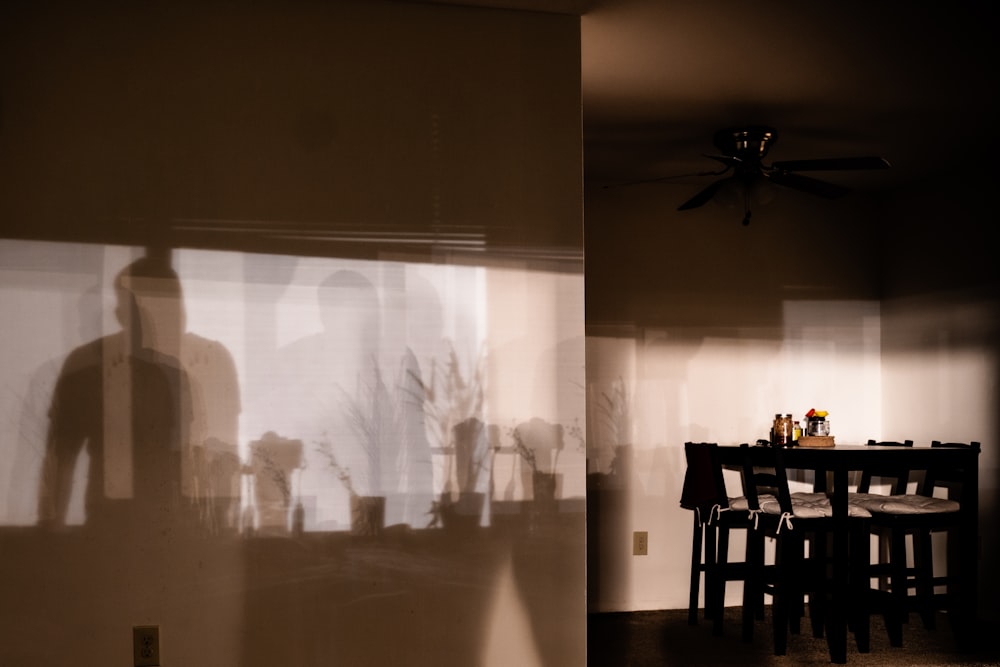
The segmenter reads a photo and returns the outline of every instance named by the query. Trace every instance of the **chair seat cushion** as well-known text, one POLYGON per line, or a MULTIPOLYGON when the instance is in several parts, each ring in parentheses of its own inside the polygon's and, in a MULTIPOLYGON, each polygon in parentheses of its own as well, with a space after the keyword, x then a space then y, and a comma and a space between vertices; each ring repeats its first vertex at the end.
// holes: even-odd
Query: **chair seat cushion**
MULTIPOLYGON (((793 516, 801 518, 820 518, 833 516, 833 510, 829 499, 824 492, 794 492, 790 494, 792 502, 793 516)), ((766 514, 775 515, 781 515, 782 511, 778 500, 775 496, 768 494, 762 494, 759 498, 760 509, 766 514)), ((848 515, 852 517, 871 517, 870 512, 864 507, 848 504, 848 515)), ((749 509, 744 499, 742 509, 749 509)), ((733 505, 731 500, 731 508, 736 509, 733 505)))
POLYGON ((849 497, 849 505, 863 508, 873 513, 892 514, 936 514, 958 512, 961 504, 953 500, 930 497, 916 494, 888 495, 865 493, 852 493, 849 497))
MULTIPOLYGON (((749 511, 750 509, 748 499, 744 496, 733 498, 729 498, 729 506, 732 511, 749 511)), ((764 510, 764 505, 778 502, 776 497, 771 494, 760 494, 758 498, 758 502, 760 505, 763 512, 764 510)))
POLYGON ((730 510, 735 511, 749 511, 749 504, 748 500, 744 495, 739 497, 731 498, 728 499, 730 510))

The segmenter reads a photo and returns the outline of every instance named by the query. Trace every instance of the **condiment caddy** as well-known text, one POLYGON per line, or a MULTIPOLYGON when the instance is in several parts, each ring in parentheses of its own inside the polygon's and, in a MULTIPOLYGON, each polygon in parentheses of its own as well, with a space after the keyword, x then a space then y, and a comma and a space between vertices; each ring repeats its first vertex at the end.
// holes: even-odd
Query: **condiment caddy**
POLYGON ((827 418, 829 414, 826 410, 810 409, 805 415, 805 426, 804 433, 799 421, 793 419, 791 413, 776 413, 772 424, 769 445, 775 447, 791 447, 795 446, 814 447, 828 447, 834 444, 833 437, 830 433, 830 422, 827 418))

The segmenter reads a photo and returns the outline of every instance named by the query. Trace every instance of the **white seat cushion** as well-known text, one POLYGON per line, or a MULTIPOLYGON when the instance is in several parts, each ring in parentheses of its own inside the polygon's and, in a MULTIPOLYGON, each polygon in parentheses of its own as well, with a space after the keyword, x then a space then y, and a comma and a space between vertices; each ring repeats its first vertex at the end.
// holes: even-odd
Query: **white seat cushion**
POLYGON ((924 496, 916 494, 888 495, 865 493, 854 493, 849 496, 849 505, 861 507, 873 513, 894 514, 935 514, 957 512, 960 508, 958 501, 924 496))
MULTIPOLYGON (((829 498, 823 492, 794 492, 790 494, 792 502, 793 516, 801 518, 820 518, 833 516, 833 510, 829 498)), ((782 513, 779 502, 775 496, 766 494, 759 497, 760 507, 764 513, 772 515, 781 515, 782 513)), ((870 517, 871 513, 864 507, 848 504, 848 517, 870 517)))
MULTIPOLYGON (((791 494, 793 513, 794 517, 807 518, 833 517, 833 509, 828 497, 823 492, 797 492, 791 494)), ((848 504, 848 517, 871 517, 870 512, 862 507, 848 504)), ((776 501, 772 504, 768 503, 767 507, 761 505, 762 510, 769 514, 781 514, 780 506, 776 501)))
MULTIPOLYGON (((749 504, 748 499, 744 496, 733 498, 729 498, 729 506, 732 511, 749 511, 749 504)), ((765 499, 769 499, 773 500, 774 496, 766 494, 762 494, 758 499, 760 503, 765 502, 765 499)))

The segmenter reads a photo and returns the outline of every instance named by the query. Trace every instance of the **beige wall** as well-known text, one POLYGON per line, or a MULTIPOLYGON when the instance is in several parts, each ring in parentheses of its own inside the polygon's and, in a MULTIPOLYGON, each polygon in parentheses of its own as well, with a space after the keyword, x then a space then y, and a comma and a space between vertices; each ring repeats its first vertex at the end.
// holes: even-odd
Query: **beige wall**
POLYGON ((264 1, 236 11, 227 6, 161 3, 147 9, 72 5, 47 15, 9 10, 4 29, 4 58, 18 66, 4 69, 4 191, 5 229, 9 232, 94 238, 93 225, 70 224, 68 220, 104 220, 116 234, 144 241, 142 229, 162 218, 382 225, 414 233, 440 224, 487 230, 497 244, 579 246, 581 201, 553 202, 552 190, 575 192, 579 189, 579 107, 548 101, 579 97, 579 37, 574 17, 386 3, 339 2, 335 11, 307 1, 292 9, 264 1))
MULTIPOLYGON (((579 22, 576 16, 376 2, 263 3, 66 4, 45 11, 27 5, 0 9, 0 119, 0 276, 3 456, 0 472, 0 569, 4 574, 0 663, 108 665, 129 661, 132 625, 159 625, 164 664, 234 666, 293 664, 526 665, 585 664, 584 398, 579 22), (85 455, 76 467, 67 527, 37 527, 48 423, 64 413, 49 407, 69 350, 116 331, 114 275, 147 251, 170 258, 183 286, 187 331, 172 357, 156 345, 143 363, 178 364, 193 379, 170 410, 191 415, 203 442, 178 444, 182 457, 237 452, 246 467, 237 482, 235 513, 215 516, 222 493, 182 465, 179 487, 137 512, 140 473, 123 464, 98 466, 120 504, 97 525, 82 497, 89 481, 85 455), (382 453, 382 478, 395 469, 380 535, 352 535, 350 496, 319 453, 322 415, 311 409, 367 368, 369 349, 396 396, 421 398, 406 428, 406 444, 382 453), (441 406, 485 421, 490 434, 472 491, 488 499, 463 532, 456 518, 462 509, 453 433, 441 436, 430 425, 441 406), (368 311, 342 309, 329 327, 316 301, 324 277, 341 269, 362 274, 375 288, 382 318, 364 335, 339 325, 368 311), (267 430, 302 444, 303 469, 252 459, 249 446, 267 430), (543 423, 522 440, 558 478, 553 501, 544 500, 513 437, 516 426, 543 423), (284 483, 305 506, 304 534, 295 535, 288 515, 266 513, 284 483), (484 403, 470 412, 443 385, 457 377, 482 383, 484 403), (409 350, 426 387, 437 368, 434 401, 400 365, 400 351, 409 350)), ((103 390, 109 407, 92 438, 114 439, 111 426, 141 411, 169 422, 137 392, 103 390)), ((120 363, 105 344, 103 387, 114 385, 120 363)), ((157 339, 185 325, 169 316, 157 339)), ((347 429, 331 441, 369 442, 347 429)), ((345 452, 356 481, 363 463, 345 452)))
POLYGON ((883 284, 883 346, 882 350, 884 431, 888 438, 910 437, 918 442, 979 440, 982 444, 979 472, 981 563, 980 607, 993 619, 1000 613, 996 600, 1000 584, 992 564, 999 548, 996 527, 1000 473, 996 437, 1000 400, 997 389, 1000 355, 998 329, 1000 322, 1000 270, 995 259, 1000 246, 992 229, 994 215, 988 171, 969 161, 960 172, 936 182, 922 183, 901 193, 888 205, 888 229, 885 258, 888 265, 883 284))

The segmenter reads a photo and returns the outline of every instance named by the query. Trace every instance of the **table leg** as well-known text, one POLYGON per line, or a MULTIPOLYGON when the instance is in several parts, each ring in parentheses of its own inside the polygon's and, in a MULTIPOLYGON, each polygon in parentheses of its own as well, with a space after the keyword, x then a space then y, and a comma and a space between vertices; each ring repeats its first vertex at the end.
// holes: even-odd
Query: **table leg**
POLYGON ((867 521, 852 522, 849 547, 851 563, 849 578, 851 579, 853 610, 851 614, 854 625, 855 638, 859 653, 870 653, 870 581, 868 576, 870 561, 870 527, 867 521))
POLYGON ((846 470, 837 468, 833 473, 833 495, 831 499, 833 511, 832 562, 833 588, 831 604, 827 622, 827 640, 832 663, 847 664, 847 643, 848 585, 849 531, 847 505, 848 475, 846 470))

